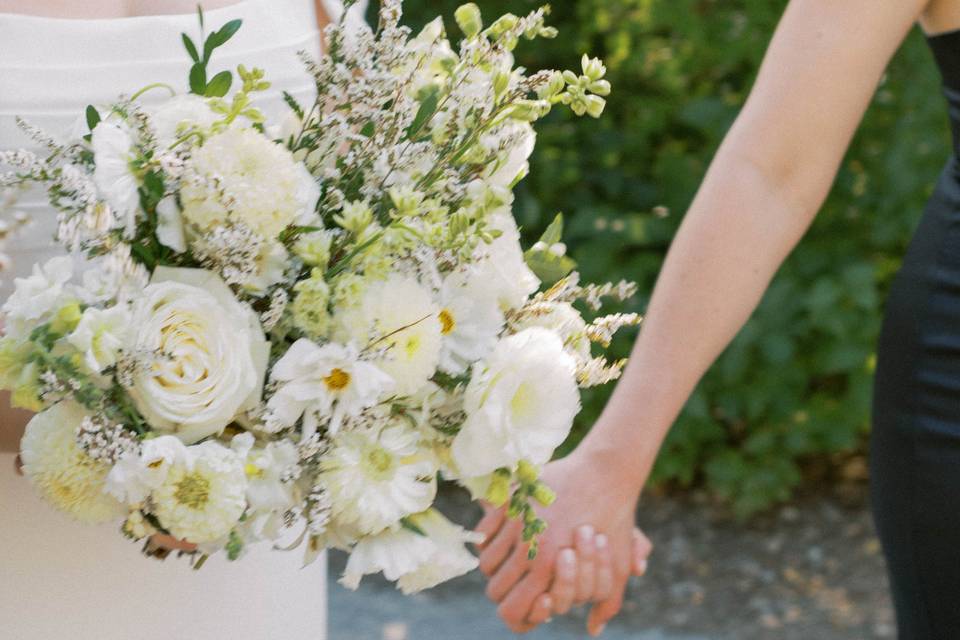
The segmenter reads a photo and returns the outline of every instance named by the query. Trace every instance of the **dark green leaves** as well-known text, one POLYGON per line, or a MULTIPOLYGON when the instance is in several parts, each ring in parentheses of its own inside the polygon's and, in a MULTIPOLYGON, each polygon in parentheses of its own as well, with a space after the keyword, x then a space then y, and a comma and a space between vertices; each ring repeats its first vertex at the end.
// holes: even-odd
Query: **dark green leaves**
POLYGON ((209 36, 206 41, 204 47, 204 60, 209 61, 210 56, 215 49, 225 44, 235 35, 242 25, 242 20, 237 19, 229 22, 220 29, 209 36))
POLYGON ((191 92, 198 95, 204 95, 206 91, 206 66, 201 62, 194 64, 191 68, 189 76, 189 80, 191 92))
POLYGON ((194 63, 200 63, 200 57, 197 49, 191 38, 187 34, 183 33, 181 34, 183 43, 187 51, 194 63))
POLYGON ((184 46, 193 62, 190 70, 189 79, 190 90, 194 94, 209 97, 224 97, 229 91, 233 82, 232 71, 223 71, 216 73, 211 79, 208 66, 214 51, 228 42, 238 31, 242 25, 242 20, 232 20, 219 29, 208 36, 204 38, 204 22, 202 9, 198 8, 198 15, 201 27, 201 38, 203 42, 203 51, 201 56, 197 46, 187 34, 181 34, 184 46))
POLYGON ((92 133, 93 130, 101 120, 101 116, 94 106, 88 105, 85 112, 86 120, 87 125, 92 133))

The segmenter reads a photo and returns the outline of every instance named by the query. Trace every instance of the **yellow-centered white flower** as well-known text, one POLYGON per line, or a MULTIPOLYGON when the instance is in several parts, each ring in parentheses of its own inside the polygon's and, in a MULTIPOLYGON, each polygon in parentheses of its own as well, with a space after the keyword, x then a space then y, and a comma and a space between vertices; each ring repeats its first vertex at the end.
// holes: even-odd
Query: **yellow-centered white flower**
POLYGON ((474 362, 484 359, 494 348, 505 321, 494 289, 476 271, 454 271, 446 277, 440 291, 440 311, 439 316, 443 341, 439 368, 452 375, 463 374, 474 362))
POLYGON ((461 477, 481 476, 502 467, 513 468, 521 459, 540 465, 549 461, 555 449, 566 439, 580 406, 576 374, 576 361, 564 349, 562 341, 555 333, 543 328, 531 328, 501 340, 487 361, 476 366, 465 394, 466 421, 452 444, 452 453, 461 477))
POLYGON ((259 403, 270 348, 255 315, 237 301, 230 290, 217 275, 205 270, 161 268, 155 270, 152 280, 134 305, 132 314, 135 333, 132 350, 139 358, 149 360, 136 368, 129 391, 138 409, 157 431, 172 433, 188 444, 219 433, 241 413, 259 403))
POLYGON ((188 449, 177 437, 167 435, 148 439, 143 442, 139 452, 127 452, 113 465, 107 477, 105 490, 119 500, 130 505, 138 505, 144 502, 151 492, 159 487, 164 483, 171 468, 176 464, 185 464, 188 456, 188 449))
POLYGON ((73 402, 63 401, 34 416, 28 424, 20 446, 24 473, 42 497, 58 509, 85 523, 103 523, 122 516, 125 512, 121 504, 104 491, 105 479, 110 469, 109 465, 92 459, 76 443, 76 432, 82 422, 89 414, 79 405, 73 402))
POLYGON ((333 342, 319 346, 307 339, 300 339, 292 345, 271 371, 271 379, 279 384, 277 391, 268 401, 267 407, 273 418, 284 427, 292 427, 303 416, 302 439, 307 440, 317 431, 321 420, 329 419, 328 429, 331 434, 337 433, 346 417, 359 415, 362 411, 375 405, 394 388, 394 379, 374 365, 360 359, 357 348, 352 344, 344 346, 333 342))
POLYGON ((341 432, 333 439, 330 450, 322 459, 320 481, 328 489, 332 503, 332 517, 341 526, 355 526, 362 533, 373 534, 397 525, 403 517, 429 509, 436 495, 436 467, 433 461, 421 455, 416 431, 397 421, 389 426, 364 428, 341 432))

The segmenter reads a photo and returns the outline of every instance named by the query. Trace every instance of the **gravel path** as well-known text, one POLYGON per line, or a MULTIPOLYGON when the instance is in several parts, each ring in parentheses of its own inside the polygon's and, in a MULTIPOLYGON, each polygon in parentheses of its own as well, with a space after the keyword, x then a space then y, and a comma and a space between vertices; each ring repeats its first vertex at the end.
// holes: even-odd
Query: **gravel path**
MULTIPOLYGON (((861 487, 848 487, 840 494, 807 499, 741 526, 695 498, 645 498, 638 520, 656 546, 647 578, 632 581, 623 613, 609 627, 603 637, 613 640, 858 640, 894 638, 895 632, 883 564, 861 487)), ((495 617, 495 608, 483 596, 484 577, 475 573, 413 598, 405 598, 382 580, 366 578, 358 592, 349 592, 335 583, 345 563, 342 554, 330 557, 330 640, 418 640, 431 637, 460 640, 515 638, 495 617)), ((534 640, 564 640, 584 637, 584 611, 553 622, 524 637, 534 640)), ((444 496, 443 510, 462 523, 476 522, 476 512, 457 494, 444 496)))

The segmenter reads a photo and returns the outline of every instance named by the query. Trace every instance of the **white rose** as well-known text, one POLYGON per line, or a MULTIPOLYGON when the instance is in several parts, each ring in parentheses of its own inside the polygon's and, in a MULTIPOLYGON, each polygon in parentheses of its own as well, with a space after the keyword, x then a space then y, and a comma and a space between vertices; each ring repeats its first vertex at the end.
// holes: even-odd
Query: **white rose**
POLYGON ((156 270, 151 281, 133 307, 134 354, 154 354, 153 360, 138 368, 129 391, 139 410, 155 429, 171 432, 188 444, 219 433, 241 413, 259 403, 270 348, 255 315, 237 301, 230 290, 217 275, 205 270, 160 267, 156 270))
POLYGON ((575 360, 564 349, 562 341, 555 333, 543 328, 531 328, 501 340, 488 360, 475 368, 465 396, 466 421, 454 440, 452 447, 453 458, 462 477, 481 476, 502 467, 512 469, 521 459, 540 465, 549 461, 554 451, 566 438, 580 407, 575 360))

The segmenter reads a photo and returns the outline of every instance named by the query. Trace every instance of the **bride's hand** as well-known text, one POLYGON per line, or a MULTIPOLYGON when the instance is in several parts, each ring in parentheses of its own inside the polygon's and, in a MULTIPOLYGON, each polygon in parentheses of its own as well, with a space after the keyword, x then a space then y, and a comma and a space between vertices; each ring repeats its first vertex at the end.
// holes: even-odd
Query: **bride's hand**
POLYGON ((642 573, 650 546, 645 537, 634 532, 634 513, 637 497, 606 470, 607 466, 589 454, 575 452, 566 458, 549 464, 544 468, 543 479, 560 496, 552 506, 541 510, 540 516, 548 523, 548 528, 540 537, 539 553, 534 561, 527 560, 527 544, 521 540, 522 525, 518 522, 505 518, 502 509, 491 513, 478 525, 478 531, 488 536, 480 557, 481 570, 491 577, 487 591, 488 596, 499 605, 499 613, 511 629, 520 632, 530 630, 532 623, 542 621, 545 604, 549 602, 553 611, 564 612, 575 602, 593 600, 597 585, 601 587, 600 600, 591 610, 587 629, 596 636, 621 607, 627 580, 632 571, 642 573), (570 596, 570 549, 578 549, 576 593, 570 596), (602 532, 600 555, 594 536, 595 531, 602 532), (604 557, 608 552, 611 560, 608 566, 604 557), (555 567, 559 578, 554 582, 555 567), (644 557, 635 562, 634 556, 644 557))
POLYGON ((170 535, 157 533, 152 535, 148 540, 145 547, 145 552, 149 555, 161 559, 166 558, 171 552, 176 551, 187 553, 192 553, 197 550, 197 546, 191 543, 177 539, 170 535))

